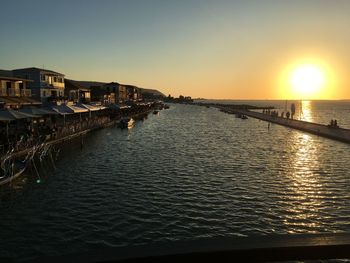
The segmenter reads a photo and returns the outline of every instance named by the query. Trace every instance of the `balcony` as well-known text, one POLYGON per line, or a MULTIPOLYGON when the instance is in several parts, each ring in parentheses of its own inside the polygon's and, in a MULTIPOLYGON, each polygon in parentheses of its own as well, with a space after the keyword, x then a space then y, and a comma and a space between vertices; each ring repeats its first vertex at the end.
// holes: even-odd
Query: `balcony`
POLYGON ((0 88, 0 97, 3 96, 8 96, 7 93, 6 89, 4 89, 0 88))
POLYGON ((21 92, 21 96, 26 97, 31 97, 32 96, 31 91, 30 89, 22 89, 21 92))
POLYGON ((21 95, 20 89, 16 88, 18 89, 14 88, 8 88, 7 91, 8 96, 15 97, 20 97, 21 95))

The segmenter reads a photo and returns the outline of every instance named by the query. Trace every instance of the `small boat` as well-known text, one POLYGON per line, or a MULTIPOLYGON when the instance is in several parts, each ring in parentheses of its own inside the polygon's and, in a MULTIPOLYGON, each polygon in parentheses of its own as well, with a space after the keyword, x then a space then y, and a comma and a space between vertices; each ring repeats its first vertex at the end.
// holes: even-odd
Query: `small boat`
POLYGON ((12 164, 7 168, 9 168, 7 172, 3 171, 1 176, 0 177, 0 185, 3 185, 8 183, 20 176, 24 173, 27 168, 29 161, 27 160, 23 160, 25 161, 18 161, 12 162, 12 164))
POLYGON ((131 128, 133 126, 134 122, 135 121, 131 118, 127 117, 123 117, 119 122, 118 126, 123 129, 126 128, 131 128))
POLYGON ((153 113, 154 114, 158 114, 160 112, 158 110, 154 110, 153 113))
POLYGON ((249 118, 245 115, 243 115, 242 114, 241 119, 246 120, 244 119, 248 119, 249 118))
POLYGON ((164 107, 164 109, 169 109, 171 107, 169 105, 165 104, 164 107))

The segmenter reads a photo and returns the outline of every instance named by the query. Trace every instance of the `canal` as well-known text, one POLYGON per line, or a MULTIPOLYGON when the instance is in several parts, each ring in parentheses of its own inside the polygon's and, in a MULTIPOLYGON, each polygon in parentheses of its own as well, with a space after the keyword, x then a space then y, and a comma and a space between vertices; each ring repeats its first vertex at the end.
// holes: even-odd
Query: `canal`
POLYGON ((79 141, 70 143, 60 150, 55 170, 50 164, 42 164, 40 180, 34 175, 27 175, 10 187, 1 188, 0 199, 1 216, 0 221, 0 257, 21 260, 47 255, 58 255, 89 251, 102 248, 126 246, 173 240, 194 240, 205 237, 226 237, 260 235, 279 233, 290 234, 303 233, 350 232, 350 164, 348 160, 349 145, 272 124, 269 130, 265 122, 254 119, 242 120, 213 108, 185 105, 171 105, 170 109, 161 111, 158 115, 151 114, 144 121, 137 121, 132 129, 124 130, 112 127, 94 132, 86 136, 82 149, 79 141))

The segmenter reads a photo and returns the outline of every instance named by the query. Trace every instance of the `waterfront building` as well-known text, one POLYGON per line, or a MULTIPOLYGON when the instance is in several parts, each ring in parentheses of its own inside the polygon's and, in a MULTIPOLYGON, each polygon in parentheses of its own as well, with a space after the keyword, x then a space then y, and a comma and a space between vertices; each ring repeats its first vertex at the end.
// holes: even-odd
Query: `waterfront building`
POLYGON ((125 85, 125 86, 127 90, 127 99, 130 101, 136 102, 142 100, 141 93, 140 89, 138 87, 131 85, 125 85))
POLYGON ((110 82, 112 83, 103 84, 99 86, 91 86, 91 100, 95 102, 100 102, 105 105, 108 105, 117 103, 121 104, 128 100, 128 95, 126 86, 115 82, 110 82))
POLYGON ((39 100, 43 102, 58 102, 63 100, 64 94, 65 85, 64 80, 64 74, 59 73, 54 71, 32 67, 28 68, 18 69, 12 70, 13 76, 19 78, 33 80, 27 84, 28 88, 31 89, 32 97, 39 100))
POLYGON ((111 82, 104 85, 102 88, 110 92, 115 94, 115 103, 121 103, 125 102, 128 98, 127 90, 126 86, 115 82, 111 82))
POLYGON ((10 71, 0 71, 0 82, 0 108, 15 108, 17 109, 23 106, 28 105, 40 105, 41 103, 32 99, 31 98, 31 91, 28 87, 28 84, 32 82, 31 80, 27 79, 12 77, 10 71), (5 74, 7 76, 1 76, 5 74))
POLYGON ((112 92, 106 88, 103 88, 103 86, 92 86, 90 87, 91 91, 91 101, 95 103, 98 103, 103 105, 107 105, 114 104, 116 103, 115 94, 116 93, 112 92))
POLYGON ((91 101, 91 93, 90 88, 86 88, 81 85, 75 81, 66 79, 64 80, 65 84, 65 97, 67 97, 69 101, 85 103, 90 103, 91 101))

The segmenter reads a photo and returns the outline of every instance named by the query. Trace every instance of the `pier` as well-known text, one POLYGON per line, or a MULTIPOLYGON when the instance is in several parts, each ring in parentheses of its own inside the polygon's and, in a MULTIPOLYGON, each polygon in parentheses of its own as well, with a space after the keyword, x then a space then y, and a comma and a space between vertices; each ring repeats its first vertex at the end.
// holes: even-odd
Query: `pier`
POLYGON ((239 109, 225 105, 226 106, 217 106, 220 110, 227 113, 244 115, 261 120, 295 129, 313 134, 335 140, 347 143, 350 143, 350 130, 338 127, 329 127, 331 126, 321 124, 304 121, 297 120, 288 118, 284 118, 262 113, 244 109, 239 109))

